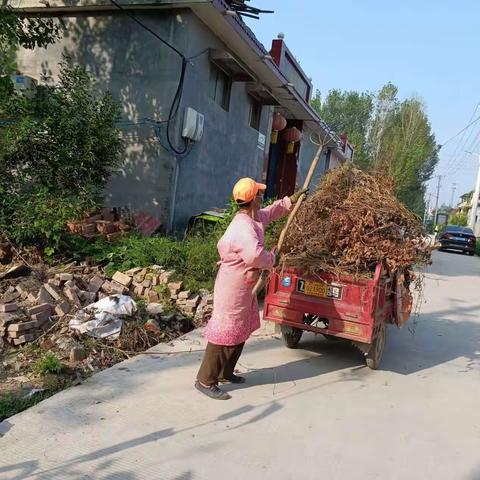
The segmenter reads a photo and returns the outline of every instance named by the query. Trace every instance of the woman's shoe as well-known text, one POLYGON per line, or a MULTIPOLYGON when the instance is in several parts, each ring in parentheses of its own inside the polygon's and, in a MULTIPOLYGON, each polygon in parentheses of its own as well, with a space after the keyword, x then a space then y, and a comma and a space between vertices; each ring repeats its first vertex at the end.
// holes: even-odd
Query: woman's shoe
POLYGON ((242 384, 246 382, 246 379, 243 377, 233 374, 230 378, 226 379, 219 379, 220 384, 221 383, 225 383, 242 384))
POLYGON ((196 381, 195 384, 195 388, 202 393, 211 398, 217 400, 226 400, 231 399, 231 396, 227 393, 220 389, 217 385, 213 385, 209 387, 203 386, 200 382, 196 381))

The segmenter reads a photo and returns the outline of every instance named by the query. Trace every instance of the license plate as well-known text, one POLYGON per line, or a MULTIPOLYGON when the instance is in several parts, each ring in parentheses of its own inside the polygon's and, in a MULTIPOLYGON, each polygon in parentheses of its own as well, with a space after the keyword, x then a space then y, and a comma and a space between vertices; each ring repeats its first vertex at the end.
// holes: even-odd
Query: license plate
POLYGON ((306 295, 310 296, 314 296, 324 298, 341 299, 343 290, 341 286, 326 284, 328 283, 317 282, 299 279, 297 285, 297 291, 306 295))
POLYGON ((468 240, 462 237, 453 237, 452 240, 456 241, 465 242, 468 240))

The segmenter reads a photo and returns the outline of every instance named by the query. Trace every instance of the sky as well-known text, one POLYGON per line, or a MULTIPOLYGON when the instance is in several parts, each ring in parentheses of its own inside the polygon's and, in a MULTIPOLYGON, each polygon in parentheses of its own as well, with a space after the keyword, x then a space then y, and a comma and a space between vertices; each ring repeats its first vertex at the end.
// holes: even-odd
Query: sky
MULTIPOLYGON (((453 140, 447 141, 480 115, 480 0, 345 0, 338 2, 319 0, 251 0, 250 5, 260 8, 274 10, 274 14, 263 14, 260 20, 247 20, 248 24, 267 49, 280 32, 284 33, 286 43, 314 84, 314 88, 324 93, 333 88, 362 91, 377 91, 388 81, 398 86, 400 99, 414 95, 423 99, 438 144, 446 144, 440 151, 440 160, 434 175, 442 175, 439 203, 451 204, 453 183, 455 185, 454 204, 458 203, 461 194, 474 189, 480 157, 468 154, 464 150, 480 153, 480 120, 453 140)), ((432 178, 428 188, 434 205, 438 178, 432 178)))

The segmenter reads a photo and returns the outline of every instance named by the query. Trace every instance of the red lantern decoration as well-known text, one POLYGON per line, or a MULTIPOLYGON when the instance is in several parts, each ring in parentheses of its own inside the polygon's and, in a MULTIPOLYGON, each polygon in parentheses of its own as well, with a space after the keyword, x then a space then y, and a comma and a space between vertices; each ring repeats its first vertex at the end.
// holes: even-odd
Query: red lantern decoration
POLYGON ((294 151, 295 143, 299 142, 302 138, 302 132, 295 127, 291 127, 291 128, 286 129, 283 135, 283 139, 287 142, 288 142, 288 146, 287 153, 291 154, 295 152, 294 151))
POLYGON ((287 124, 287 120, 278 112, 274 114, 273 119, 272 125, 271 142, 272 144, 276 144, 278 140, 278 132, 284 130, 287 124))

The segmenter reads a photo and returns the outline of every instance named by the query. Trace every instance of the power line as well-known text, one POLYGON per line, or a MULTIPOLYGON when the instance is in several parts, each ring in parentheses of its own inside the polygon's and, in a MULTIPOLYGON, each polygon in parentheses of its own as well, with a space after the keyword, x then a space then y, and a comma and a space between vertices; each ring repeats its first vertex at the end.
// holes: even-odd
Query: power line
MULTIPOLYGON (((472 129, 466 138, 466 133, 469 126, 461 133, 463 133, 462 137, 458 141, 451 157, 447 162, 447 164, 443 167, 446 174, 448 172, 455 167, 458 159, 459 153, 463 151, 464 147, 469 140, 473 132, 472 129)), ((470 124, 474 118, 479 106, 480 106, 480 101, 475 106, 475 107, 469 119, 468 124, 470 124)))
POLYGON ((158 136, 160 143, 166 150, 179 156, 187 154, 191 151, 193 144, 190 140, 184 140, 184 146, 180 148, 174 145, 171 130, 173 121, 177 116, 183 94, 184 83, 187 66, 194 59, 209 51, 205 49, 195 55, 188 58, 178 49, 163 38, 114 0, 109 1, 129 18, 157 39, 164 45, 173 51, 180 57, 181 63, 181 68, 178 82, 174 97, 170 106, 167 120, 158 124, 158 126, 162 125, 166 125, 166 138, 168 147, 164 146, 161 140, 161 133, 158 129, 158 136))
POLYGON ((442 148, 460 135, 469 128, 480 120, 480 116, 474 120, 472 121, 465 127, 452 137, 450 138, 446 141, 441 144, 441 146, 442 148))

